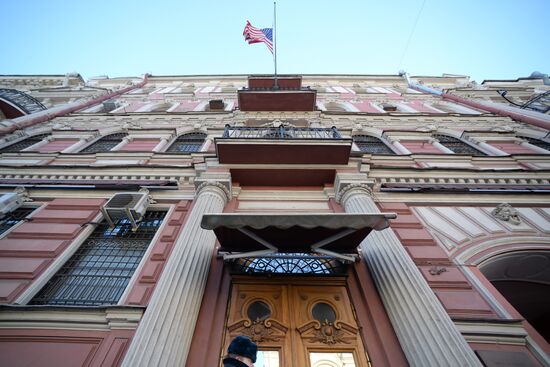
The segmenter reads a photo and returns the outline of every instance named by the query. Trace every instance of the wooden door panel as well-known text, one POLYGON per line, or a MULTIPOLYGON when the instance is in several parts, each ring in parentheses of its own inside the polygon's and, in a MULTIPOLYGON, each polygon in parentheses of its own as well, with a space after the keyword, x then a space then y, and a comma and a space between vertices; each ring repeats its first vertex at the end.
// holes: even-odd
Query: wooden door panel
POLYGON ((224 351, 235 336, 246 335, 256 342, 261 350, 275 350, 279 352, 281 367, 311 366, 310 353, 316 353, 313 363, 320 356, 330 356, 330 353, 343 353, 348 360, 352 353, 357 367, 368 367, 367 360, 347 290, 341 281, 326 281, 326 279, 278 279, 266 280, 238 278, 233 282, 224 343, 224 351), (259 306, 260 313, 250 313, 250 309, 259 306), (250 314, 263 316, 255 320, 251 319, 250 314), (265 305, 270 309, 269 315, 265 316, 265 305))

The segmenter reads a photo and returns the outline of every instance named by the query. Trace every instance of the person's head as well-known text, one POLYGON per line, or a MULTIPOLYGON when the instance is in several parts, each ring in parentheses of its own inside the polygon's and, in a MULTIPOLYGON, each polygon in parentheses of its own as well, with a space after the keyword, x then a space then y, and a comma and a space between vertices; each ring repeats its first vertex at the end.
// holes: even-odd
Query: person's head
POLYGON ((252 366, 256 361, 257 349, 257 345, 249 338, 245 336, 236 336, 231 342, 228 348, 226 357, 224 360, 224 362, 229 359, 237 360, 243 363, 248 366, 252 366))

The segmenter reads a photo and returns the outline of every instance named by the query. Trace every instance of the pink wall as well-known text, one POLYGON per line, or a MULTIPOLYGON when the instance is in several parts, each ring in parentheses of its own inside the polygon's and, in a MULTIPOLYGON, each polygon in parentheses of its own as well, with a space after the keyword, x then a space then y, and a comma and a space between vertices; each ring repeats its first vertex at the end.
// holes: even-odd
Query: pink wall
POLYGON ((35 150, 32 150, 38 152, 45 153, 56 152, 60 152, 78 142, 78 140, 76 139, 61 139, 59 140, 54 140, 46 144, 41 146, 35 150))
POLYGON ((179 104, 172 112, 182 112, 191 111, 201 103, 199 101, 189 100, 183 100, 185 101, 180 101, 179 104))
POLYGON ((444 154, 444 153, 433 145, 426 141, 403 140, 401 140, 400 143, 413 153, 429 153, 444 154))
POLYGON ((121 147, 120 151, 138 151, 149 152, 153 150, 158 144, 161 141, 158 139, 136 139, 128 143, 121 147))
POLYGON ((497 314, 477 291, 472 286, 461 271, 450 259, 424 227, 420 220, 405 203, 378 203, 382 212, 394 212, 398 214, 397 218, 391 221, 391 227, 405 247, 407 251, 450 316, 466 318, 498 318, 497 314), (429 273, 435 267, 446 269, 438 275, 429 273))
POLYGON ((140 272, 136 282, 133 286, 125 303, 131 305, 147 305, 157 282, 158 281, 175 242, 183 227, 188 212, 191 206, 191 202, 187 201, 180 201, 176 206, 174 211, 170 217, 165 219, 165 223, 162 232, 153 246, 149 256, 140 272))
POLYGON ((417 111, 421 112, 430 113, 440 113, 440 112, 427 106, 423 103, 419 101, 413 101, 406 104, 417 111))
POLYGON ((541 154, 529 148, 522 145, 517 144, 513 142, 505 141, 487 141, 487 143, 493 146, 498 149, 510 154, 541 154))
POLYGON ((11 303, 50 265, 80 233, 84 228, 79 225, 92 220, 98 214, 100 206, 104 203, 104 199, 55 199, 34 215, 32 221, 25 222, 10 231, 0 242, 0 303, 11 303))
POLYGON ((382 112, 373 106, 373 104, 367 101, 363 101, 359 102, 352 103, 360 112, 375 113, 384 113, 382 112))
POLYGON ((120 365, 135 330, 88 331, 82 330, 54 330, 32 329, 0 329, 0 347, 1 365, 6 366, 45 367, 69 367, 92 366, 110 367, 120 365))

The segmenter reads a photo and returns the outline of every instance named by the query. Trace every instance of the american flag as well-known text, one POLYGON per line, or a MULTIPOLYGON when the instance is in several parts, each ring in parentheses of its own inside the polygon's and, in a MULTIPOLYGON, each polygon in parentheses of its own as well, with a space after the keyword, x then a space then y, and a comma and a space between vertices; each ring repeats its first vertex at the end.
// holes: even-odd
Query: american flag
POLYGON ((273 28, 266 28, 260 29, 255 27, 251 25, 248 20, 243 32, 245 39, 249 44, 258 43, 262 42, 265 43, 269 50, 273 53, 273 40, 272 36, 273 32, 273 28))

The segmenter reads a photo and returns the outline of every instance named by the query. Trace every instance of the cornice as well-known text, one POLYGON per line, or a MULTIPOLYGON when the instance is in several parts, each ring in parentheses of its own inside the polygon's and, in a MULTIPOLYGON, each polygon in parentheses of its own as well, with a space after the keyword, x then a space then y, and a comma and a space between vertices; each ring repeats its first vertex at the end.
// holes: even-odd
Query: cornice
POLYGON ((116 307, 84 309, 79 309, 64 307, 53 307, 46 309, 42 307, 22 306, 24 307, 4 307, 0 308, 0 328, 6 328, 15 329, 19 328, 54 329, 91 330, 104 330, 125 329, 132 330, 136 329, 144 313, 144 308, 138 307, 116 307))

